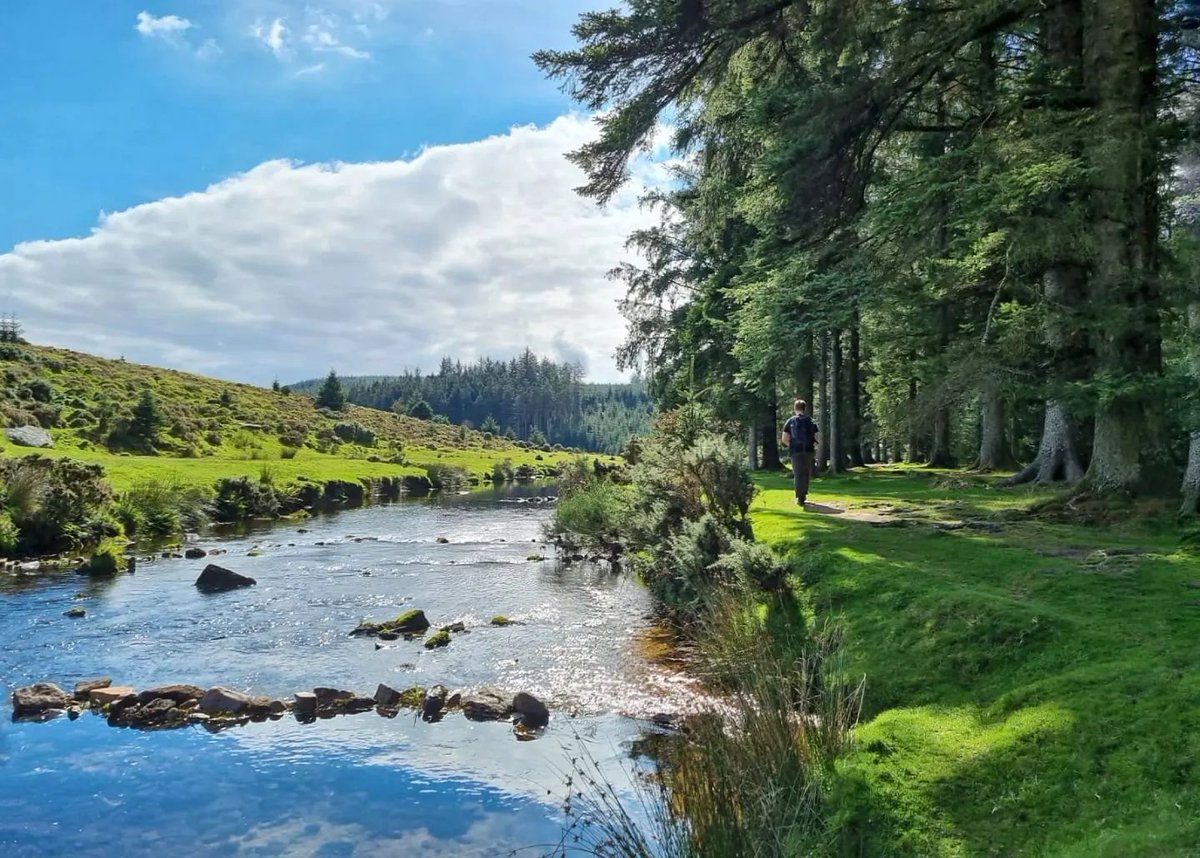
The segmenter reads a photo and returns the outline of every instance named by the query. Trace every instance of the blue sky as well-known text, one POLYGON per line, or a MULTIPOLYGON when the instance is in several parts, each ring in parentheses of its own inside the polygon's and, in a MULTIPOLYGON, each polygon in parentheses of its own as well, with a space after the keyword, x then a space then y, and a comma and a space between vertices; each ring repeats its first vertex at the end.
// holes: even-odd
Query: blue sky
POLYGON ((623 239, 650 218, 635 202, 663 173, 652 161, 639 164, 627 193, 602 210, 572 193, 583 177, 563 156, 594 136, 594 126, 528 60, 536 48, 571 44, 570 27, 580 12, 607 0, 108 0, 40 0, 9 4, 0 40, 0 170, 7 205, 0 207, 0 311, 18 313, 33 341, 256 383, 320 376, 332 366, 345 374, 435 368, 444 355, 466 360, 513 355, 527 346, 556 359, 579 361, 592 380, 617 380, 613 354, 625 331, 616 308, 621 289, 605 273, 628 257, 623 239))
POLYGON ((570 22, 591 4, 577 0, 460 0, 456 2, 327 2, 322 9, 338 42, 369 58, 326 52, 277 57, 252 31, 259 22, 266 28, 279 19, 292 31, 314 25, 306 3, 199 0, 149 3, 120 0, 38 0, 7 4, 0 37, 0 177, 8 204, 0 209, 0 250, 22 241, 85 234, 100 213, 191 190, 270 159, 369 161, 398 158, 429 144, 473 141, 521 123, 546 123, 570 108, 563 96, 539 74, 527 57, 537 47, 567 44, 570 22), (135 26, 142 11, 161 19, 174 15, 193 26, 147 39, 135 26), (212 38, 221 53, 196 53, 212 38))

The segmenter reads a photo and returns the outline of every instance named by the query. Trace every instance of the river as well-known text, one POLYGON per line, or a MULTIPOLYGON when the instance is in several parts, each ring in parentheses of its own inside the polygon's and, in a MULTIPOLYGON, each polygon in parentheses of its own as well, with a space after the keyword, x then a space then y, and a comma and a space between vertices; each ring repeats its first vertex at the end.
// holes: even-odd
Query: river
POLYGON ((565 776, 581 746, 616 783, 628 782, 628 747, 646 724, 623 715, 673 711, 690 696, 688 678, 644 659, 641 641, 650 628, 648 595, 629 578, 587 565, 559 566, 539 538, 552 506, 529 499, 548 490, 526 487, 378 506, 201 540, 200 547, 227 550, 216 562, 258 579, 257 586, 226 594, 202 595, 192 585, 207 560, 158 560, 109 581, 93 582, 63 572, 0 579, 0 684, 6 688, 0 718, 0 855, 160 855, 166 850, 192 855, 540 855, 560 840, 565 776), (197 728, 149 733, 111 727, 92 714, 44 723, 12 722, 9 690, 42 679, 71 688, 76 680, 98 676, 141 688, 177 682, 228 687, 281 697, 324 684, 372 694, 377 684, 468 687, 486 683, 533 693, 549 705, 554 719, 537 741, 518 742, 507 723, 470 723, 457 714, 427 725, 406 712, 391 720, 370 713, 302 724, 291 718, 213 733, 197 728), (468 629, 444 649, 426 651, 419 640, 382 643, 347 635, 363 619, 385 620, 411 608, 422 608, 436 627, 461 620, 468 629), (502 627, 488 624, 497 613, 524 624, 502 627), (62 616, 73 605, 86 608, 83 620, 62 616))

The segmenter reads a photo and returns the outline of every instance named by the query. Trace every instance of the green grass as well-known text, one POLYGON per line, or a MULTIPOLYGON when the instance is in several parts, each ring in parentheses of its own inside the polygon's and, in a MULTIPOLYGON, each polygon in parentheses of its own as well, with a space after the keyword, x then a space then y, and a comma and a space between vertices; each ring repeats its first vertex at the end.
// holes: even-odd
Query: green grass
MULTIPOLYGON (((54 405, 60 409, 57 427, 51 430, 56 446, 44 454, 71 457, 104 465, 109 482, 120 492, 143 480, 174 480, 186 485, 210 488, 221 478, 256 474, 268 463, 283 484, 305 478, 318 482, 422 474, 426 465, 442 464, 460 467, 478 478, 491 474, 493 465, 509 459, 514 467, 550 465, 571 458, 569 453, 520 449, 504 438, 487 438, 481 433, 355 406, 335 415, 317 411, 312 398, 46 347, 24 346, 20 358, 0 359, 5 386, 0 391, 0 406, 11 420, 23 421, 33 405, 21 392, 34 379, 48 380, 54 388, 54 405), (96 416, 107 407, 115 420, 129 413, 145 388, 151 387, 169 423, 154 456, 113 453, 102 444, 96 416), (371 429, 379 439, 374 447, 343 444, 319 453, 322 435, 328 439, 336 422, 357 422, 371 429), (308 442, 293 458, 285 458, 285 438, 298 434, 308 442), (389 461, 400 455, 403 463, 389 461)), ((34 451, 14 446, 0 436, 0 456, 20 456, 34 451)))
POLYGON ((810 500, 847 513, 802 511, 793 505, 787 479, 763 475, 753 513, 757 538, 791 553, 797 577, 805 583, 805 613, 839 617, 846 628, 850 670, 867 678, 867 694, 855 751, 841 763, 833 802, 849 855, 928 856, 1200 856, 1200 591, 1187 585, 1200 579, 1200 558, 1179 551, 1179 534, 1167 519, 1146 521, 1133 515, 1099 527, 1045 522, 1022 512, 1048 495, 1033 489, 1005 490, 975 479, 897 471, 816 481, 810 500), (881 506, 900 506, 915 523, 906 528, 878 527, 850 516, 878 514, 881 506), (949 520, 982 521, 1001 530, 937 530, 934 524, 949 520))

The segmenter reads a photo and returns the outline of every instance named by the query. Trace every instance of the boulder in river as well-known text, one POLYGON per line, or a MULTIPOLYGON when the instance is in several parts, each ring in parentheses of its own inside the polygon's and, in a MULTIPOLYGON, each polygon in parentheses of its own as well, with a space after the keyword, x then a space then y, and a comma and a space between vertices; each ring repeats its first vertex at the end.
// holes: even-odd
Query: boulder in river
POLYGON ((351 632, 351 636, 376 636, 390 640, 402 635, 411 634, 422 634, 432 626, 422 610, 410 610, 393 619, 382 623, 364 622, 351 632))
POLYGON ((53 710, 65 710, 72 704, 72 698, 59 687, 52 683, 37 683, 33 685, 17 688, 13 693, 12 698, 14 717, 35 716, 53 710))
POLYGON ((144 704, 157 699, 167 699, 179 706, 192 700, 201 700, 205 694, 205 690, 193 685, 179 684, 172 684, 142 691, 138 696, 139 703, 144 704))
POLYGON ((244 587, 253 586, 257 583, 255 579, 236 573, 215 564, 208 564, 195 582, 195 587, 203 592, 222 592, 244 587))
POLYGON ((445 686, 440 684, 434 686, 427 691, 421 707, 422 717, 425 721, 432 722, 439 720, 442 716, 449 693, 445 686))
POLYGON ((446 647, 451 643, 450 633, 447 630, 443 629, 432 635, 429 639, 425 641, 424 646, 427 649, 432 649, 446 647))
POLYGON ((378 686, 374 696, 374 700, 377 705, 384 708, 397 708, 400 704, 403 695, 398 691, 385 684, 380 683, 378 686))
POLYGON ((297 718, 303 719, 315 717, 317 709, 318 703, 316 695, 311 692, 296 692, 294 698, 293 711, 297 718))
POLYGON ((24 426, 22 427, 10 427, 5 430, 5 434, 9 441, 17 446, 37 448, 50 448, 54 446, 52 437, 48 431, 40 427, 34 426, 24 426))
POLYGON ((250 707, 252 698, 248 695, 222 687, 214 687, 207 690, 200 699, 199 710, 211 714, 239 714, 250 707))
POLYGON ((519 717, 519 723, 523 726, 535 729, 545 727, 549 721, 549 710, 542 702, 532 695, 521 691, 513 697, 512 708, 519 717))
POLYGON ((82 680, 76 683, 74 690, 74 700, 81 702, 88 702, 91 691, 107 688, 112 685, 112 681, 111 677, 102 677, 88 680, 82 680))
POLYGON ((513 697, 498 689, 490 687, 484 687, 475 691, 462 694, 461 705, 464 715, 468 720, 477 721, 493 721, 502 720, 508 717, 513 713, 512 703, 513 697))
POLYGON ((125 705, 136 702, 137 694, 134 688, 126 686, 108 686, 92 689, 88 695, 89 704, 94 708, 102 708, 109 706, 125 705))
POLYGON ((194 547, 186 550, 184 553, 185 559, 200 559, 206 557, 208 553, 205 549, 194 547))
POLYGON ((75 619, 76 618, 82 618, 86 617, 86 611, 84 608, 76 606, 69 609, 63 614, 66 617, 75 619))

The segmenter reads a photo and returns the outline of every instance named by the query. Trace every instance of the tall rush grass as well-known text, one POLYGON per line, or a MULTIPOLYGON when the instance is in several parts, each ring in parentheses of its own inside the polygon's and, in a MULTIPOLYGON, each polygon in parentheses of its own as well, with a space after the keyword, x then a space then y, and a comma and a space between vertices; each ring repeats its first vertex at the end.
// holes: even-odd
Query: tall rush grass
POLYGON ((718 593, 690 636, 699 644, 698 670, 718 694, 718 702, 685 720, 680 736, 656 745, 657 772, 629 793, 614 786, 587 755, 574 760, 566 807, 569 822, 560 855, 573 851, 616 858, 709 858, 817 855, 835 851, 825 801, 836 761, 850 749, 861 706, 863 683, 847 679, 842 662, 840 629, 833 625, 812 633, 786 623, 773 623, 776 612, 795 611, 786 593, 766 596, 740 591, 718 593))

